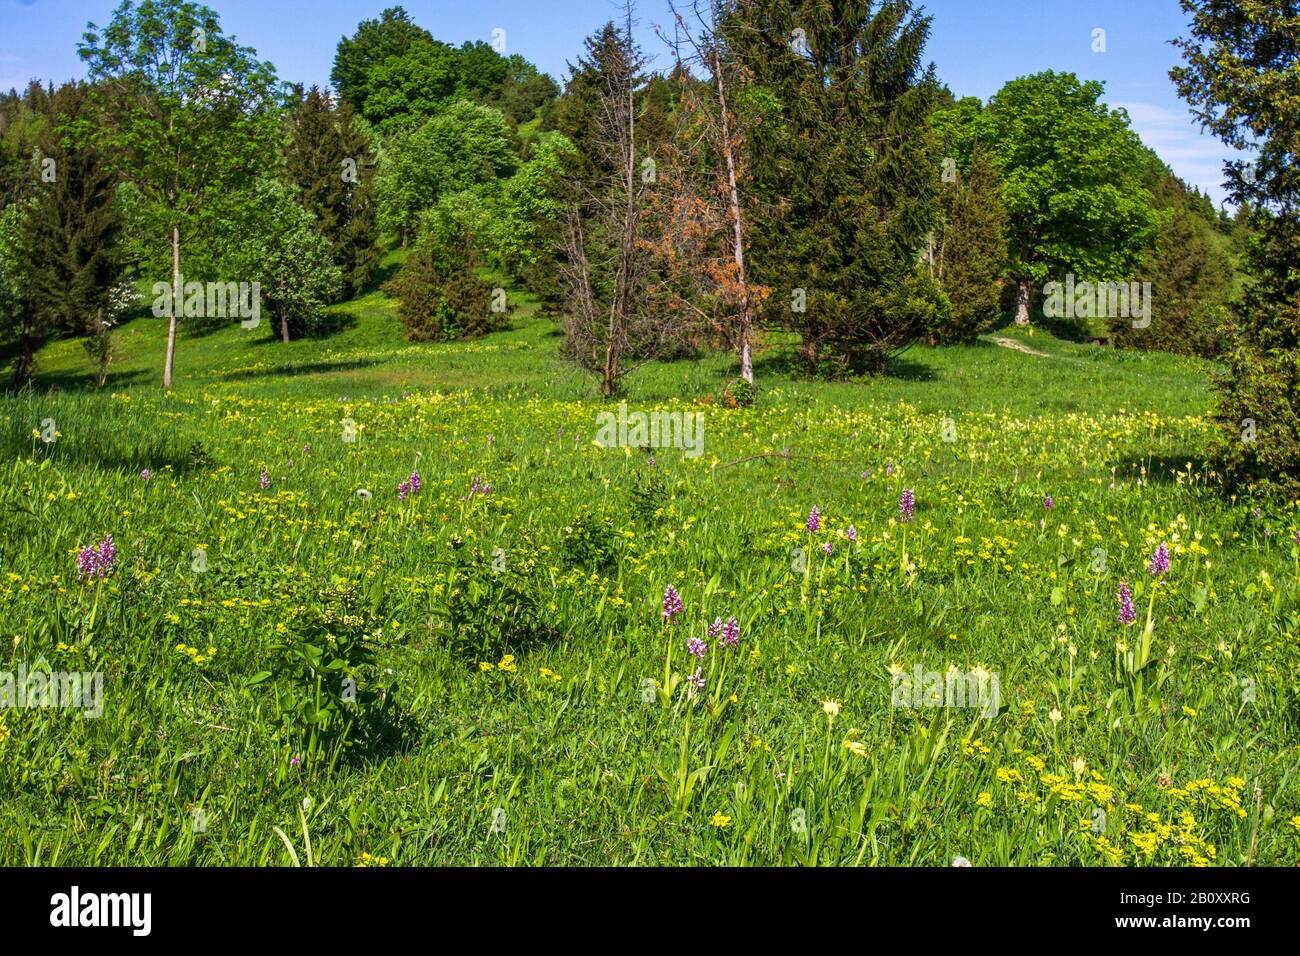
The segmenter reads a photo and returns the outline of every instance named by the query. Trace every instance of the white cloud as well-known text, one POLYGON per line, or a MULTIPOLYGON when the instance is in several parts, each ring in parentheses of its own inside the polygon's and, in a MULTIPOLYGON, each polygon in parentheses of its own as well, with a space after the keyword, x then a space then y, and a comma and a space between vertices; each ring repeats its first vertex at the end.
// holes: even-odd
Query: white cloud
POLYGON ((1226 195, 1223 185, 1222 167, 1225 161, 1242 155, 1223 144, 1211 134, 1201 129, 1190 111, 1176 111, 1150 103, 1130 101, 1110 103, 1112 107, 1126 110, 1134 130, 1146 145, 1155 151, 1183 181, 1210 195, 1216 205, 1221 205, 1226 195))

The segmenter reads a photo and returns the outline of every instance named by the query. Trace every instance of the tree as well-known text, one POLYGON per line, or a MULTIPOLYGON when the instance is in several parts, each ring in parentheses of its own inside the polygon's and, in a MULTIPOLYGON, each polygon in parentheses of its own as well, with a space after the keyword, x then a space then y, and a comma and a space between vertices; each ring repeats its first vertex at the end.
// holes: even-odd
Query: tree
POLYGON ((379 64, 391 57, 401 57, 414 44, 433 41, 432 34, 412 22, 406 11, 399 5, 384 10, 378 20, 370 19, 362 21, 351 38, 343 37, 338 44, 330 78, 336 90, 358 115, 367 116, 370 72, 379 64))
POLYGON ((335 103, 329 95, 313 87, 305 95, 299 85, 295 91, 297 106, 290 118, 290 138, 286 150, 286 175, 298 187, 300 203, 315 216, 317 229, 330 241, 334 263, 342 270, 346 292, 359 295, 374 273, 379 257, 374 188, 374 165, 369 137, 346 102, 335 103))
POLYGON ((1259 235, 1249 244, 1248 265, 1252 280, 1231 314, 1225 372, 1214 379, 1219 400, 1216 415, 1222 431, 1216 457, 1230 484, 1261 492, 1300 495, 1300 163, 1300 35, 1300 4, 1293 0, 1182 0, 1183 11, 1191 16, 1190 37, 1175 41, 1185 61, 1170 74, 1198 120, 1231 147, 1255 149, 1253 163, 1233 162, 1224 167, 1231 199, 1245 207, 1259 235))
POLYGON ((458 92, 462 95, 480 102, 493 103, 499 99, 503 86, 510 76, 511 68, 510 60, 500 55, 489 43, 481 41, 463 43, 459 49, 457 58, 458 92))
POLYGON ((379 220, 382 227, 398 236, 404 245, 413 237, 422 214, 435 205, 443 195, 463 190, 479 191, 514 173, 517 163, 513 135, 504 116, 496 109, 460 99, 419 128, 393 137, 385 147, 375 185, 379 196, 379 220))
POLYGON ((458 52, 448 45, 434 40, 414 42, 403 54, 391 56, 377 63, 371 68, 367 81, 367 91, 361 115, 382 133, 389 133, 416 125, 439 113, 459 95, 460 78, 458 52))
POLYGON ((952 307, 951 319, 932 331, 936 342, 969 343, 993 325, 998 316, 1002 282, 1006 261, 1006 214, 1000 199, 1000 183, 996 169, 986 155, 977 146, 967 170, 960 171, 942 192, 943 223, 932 268, 952 307))
POLYGON ((109 159, 89 144, 86 130, 97 122, 86 86, 70 82, 58 90, 50 102, 50 124, 36 141, 39 164, 32 169, 32 178, 40 183, 24 215, 20 243, 29 274, 28 293, 44 328, 86 334, 94 325, 123 269, 118 244, 120 220, 114 199, 118 179, 109 159))
POLYGON ((502 326, 506 317, 504 309, 494 311, 491 290, 476 274, 477 256, 472 238, 464 226, 442 208, 435 208, 425 217, 420 237, 403 267, 385 289, 399 300, 398 316, 406 331, 406 339, 416 341, 446 341, 480 336, 502 326))
MULTIPOLYGON (((102 93, 101 106, 109 119, 100 130, 101 144, 119 160, 124 177, 133 182, 147 199, 159 233, 170 230, 174 301, 181 301, 180 237, 182 225, 200 234, 220 220, 215 201, 245 189, 278 150, 280 105, 273 69, 222 33, 216 13, 204 6, 183 0, 123 0, 106 29, 90 23, 78 50, 102 93)), ((172 385, 178 310, 171 311, 164 371, 164 388, 172 385)))
POLYGON ((508 57, 509 71, 501 87, 497 106, 516 123, 524 123, 532 120, 538 111, 556 99, 561 91, 551 76, 542 73, 532 64, 516 53, 508 57))
POLYGON ((1116 345, 1211 357, 1220 351, 1219 327, 1226 319, 1234 282, 1233 260, 1227 250, 1230 240, 1216 231, 1214 213, 1174 175, 1166 169, 1154 192, 1158 224, 1155 241, 1144 257, 1139 273, 1150 277, 1152 310, 1150 323, 1139 328, 1127 317, 1111 318, 1110 331, 1116 345))
POLYGON ((918 268, 919 254, 938 212, 938 176, 922 172, 940 168, 934 137, 926 124, 939 96, 932 68, 921 65, 931 19, 918 13, 910 0, 748 0, 736 5, 722 27, 727 48, 747 77, 741 98, 751 116, 747 155, 755 197, 767 212, 752 231, 752 279, 776 290, 764 310, 767 321, 794 329, 801 337, 801 359, 810 368, 835 374, 855 369, 882 371, 891 356, 914 342, 948 306, 933 280, 918 268))
MULTIPOLYGON (((732 3, 708 0, 707 18, 700 8, 700 0, 692 0, 692 24, 669 2, 679 29, 678 42, 672 43, 683 99, 681 112, 687 137, 684 150, 675 151, 679 184, 690 163, 689 154, 702 147, 713 159, 708 180, 696 194, 700 201, 686 207, 697 212, 701 238, 711 232, 721 232, 727 255, 722 261, 710 256, 698 262, 712 287, 711 292, 725 319, 721 325, 739 358, 741 378, 752 388, 754 381, 752 356, 754 312, 770 289, 755 289, 746 274, 745 256, 748 245, 749 200, 740 193, 745 174, 742 165, 743 134, 739 117, 727 100, 737 95, 736 63, 724 58, 720 21, 731 13, 732 3), (708 77, 710 102, 707 109, 696 85, 685 81, 688 63, 696 63, 708 77), (709 213, 715 196, 722 206, 722 216, 709 213), (700 29, 700 40, 692 39, 692 30, 700 29), (690 55, 682 56, 683 46, 689 47, 690 55)), ((689 259, 671 257, 670 261, 691 263, 689 259)))
POLYGON ((1017 287, 1017 324, 1028 323, 1034 286, 1070 274, 1087 281, 1126 281, 1152 239, 1154 224, 1151 195, 1141 182, 1147 156, 1123 111, 1112 111, 1100 102, 1103 84, 1080 81, 1072 74, 1049 71, 1008 81, 979 116, 973 138, 986 145, 1002 179, 1002 201, 1007 213, 1011 276, 1017 287))
POLYGON ((53 86, 47 87, 33 79, 23 93, 12 91, 0 95, 0 210, 11 203, 21 202, 33 195, 40 185, 40 178, 32 175, 31 159, 37 147, 37 138, 44 134, 50 123, 50 101, 54 94, 53 86))
POLYGON ((559 223, 564 211, 564 176, 575 156, 575 148, 562 134, 552 131, 542 135, 528 159, 521 164, 512 177, 503 182, 486 218, 484 231, 498 262, 530 290, 551 302, 557 302, 560 292, 557 279, 556 251, 560 243, 559 223))
POLYGON ((34 305, 35 297, 31 294, 29 261, 22 248, 23 219, 26 210, 33 200, 22 203, 10 203, 0 215, 0 318, 16 340, 17 348, 12 375, 12 387, 18 389, 29 382, 35 370, 35 350, 44 331, 40 315, 34 305))
POLYGON ((333 261, 330 243, 318 230, 315 217, 299 203, 296 189, 270 176, 264 176, 256 182, 248 203, 244 206, 245 216, 234 229, 232 261, 239 263, 239 273, 260 284, 260 291, 272 316, 278 319, 282 340, 287 343, 293 335, 300 335, 314 330, 323 306, 336 299, 343 282, 342 272, 333 261))
POLYGON ((629 2, 621 29, 610 22, 585 41, 588 56, 570 67, 571 77, 565 91, 569 104, 561 120, 575 133, 579 156, 584 159, 571 182, 573 201, 563 217, 561 277, 565 292, 565 329, 568 346, 580 363, 600 373, 600 394, 613 396, 626 372, 625 353, 641 337, 641 305, 646 279, 646 257, 641 250, 644 183, 638 169, 637 94, 643 83, 643 59, 632 36, 632 10, 629 2))

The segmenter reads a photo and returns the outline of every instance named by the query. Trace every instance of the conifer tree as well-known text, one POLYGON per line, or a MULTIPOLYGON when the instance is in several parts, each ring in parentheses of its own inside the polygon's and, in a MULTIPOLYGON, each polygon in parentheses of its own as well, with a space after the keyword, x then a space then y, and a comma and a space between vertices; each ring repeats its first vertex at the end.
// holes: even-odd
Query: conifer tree
POLYGON ((1295 497, 1300 491, 1300 165, 1294 161, 1300 149, 1300 4, 1293 0, 1182 0, 1182 9, 1192 17, 1189 38, 1176 41, 1186 64, 1171 71, 1171 77, 1201 123, 1231 147, 1258 149, 1253 162, 1234 161, 1226 168, 1230 197, 1245 208, 1259 235, 1249 246, 1248 267, 1252 280, 1231 313, 1226 371, 1215 379, 1220 401, 1217 414, 1222 431, 1217 460, 1231 482, 1241 487, 1295 497))
POLYGON ((330 95, 313 86, 308 92, 296 89, 297 106, 290 117, 290 138, 286 151, 286 175, 299 189, 299 202, 316 217, 316 229, 330 241, 334 263, 343 271, 346 294, 358 295, 373 275, 379 258, 372 152, 367 133, 349 105, 343 101, 335 102, 330 95))
POLYGON ((934 271, 952 307, 951 318, 933 331, 932 338, 937 342, 968 343, 992 326, 998 317, 1003 272, 1006 265, 1006 215, 1000 199, 1000 183, 996 169, 987 156, 977 148, 968 170, 959 173, 944 188, 942 195, 944 223, 934 261, 934 271))
POLYGON ((123 269, 118 243, 121 225, 114 199, 118 178, 110 160, 87 141, 86 128, 97 121, 87 86, 71 82, 57 90, 48 103, 50 113, 37 138, 29 174, 37 186, 15 210, 16 315, 20 356, 15 364, 15 384, 22 384, 34 371, 35 348, 51 331, 84 334, 94 330, 123 269))
POLYGON ((939 158, 928 120, 940 94, 931 68, 921 61, 931 22, 908 0, 749 0, 735 5, 724 25, 727 50, 750 79, 742 98, 760 115, 747 142, 754 194, 770 212, 754 229, 750 260, 752 281, 773 287, 765 309, 768 322, 793 328, 802 339, 801 357, 809 367, 831 375, 854 369, 882 371, 890 358, 932 327, 947 309, 943 294, 917 263, 938 212, 939 158))

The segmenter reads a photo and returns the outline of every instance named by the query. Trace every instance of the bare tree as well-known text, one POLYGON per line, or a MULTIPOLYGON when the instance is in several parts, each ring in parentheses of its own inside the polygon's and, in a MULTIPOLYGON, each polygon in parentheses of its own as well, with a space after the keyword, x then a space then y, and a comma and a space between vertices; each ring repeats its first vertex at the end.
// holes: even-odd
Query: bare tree
MULTIPOLYGON (((705 200, 694 205, 698 228, 718 234, 726 248, 725 260, 706 259, 696 274, 713 287, 708 291, 725 312, 728 320, 725 331, 740 360, 741 378, 753 385, 753 312, 771 290, 753 285, 746 276, 745 206, 741 195, 743 143, 739 120, 729 104, 729 92, 735 85, 734 71, 725 61, 720 25, 727 0, 691 0, 690 14, 696 23, 690 25, 672 0, 668 3, 675 19, 674 39, 665 38, 677 61, 677 76, 683 81, 679 128, 687 143, 677 142, 673 178, 681 185, 678 174, 698 167, 697 155, 709 156, 713 164, 699 193, 705 200), (707 77, 712 103, 708 110, 691 89, 688 66, 698 65, 707 77), (717 198, 720 212, 712 201, 717 198), (691 33, 698 28, 698 39, 691 33)), ((678 232, 683 222, 681 208, 673 218, 678 232)), ((708 242, 697 244, 700 249, 707 248, 708 242)))
POLYGON ((637 97, 644 61, 633 40, 633 8, 630 0, 624 6, 624 24, 617 34, 617 44, 596 51, 596 62, 603 84, 599 92, 595 120, 596 176, 593 181, 577 183, 578 197, 563 217, 561 277, 566 289, 566 332, 577 359, 601 374, 601 395, 613 395, 627 370, 625 356, 636 326, 643 320, 639 307, 646 278, 646 257, 640 243, 644 202, 642 181, 637 168, 637 97), (610 276, 607 292, 602 277, 610 276))

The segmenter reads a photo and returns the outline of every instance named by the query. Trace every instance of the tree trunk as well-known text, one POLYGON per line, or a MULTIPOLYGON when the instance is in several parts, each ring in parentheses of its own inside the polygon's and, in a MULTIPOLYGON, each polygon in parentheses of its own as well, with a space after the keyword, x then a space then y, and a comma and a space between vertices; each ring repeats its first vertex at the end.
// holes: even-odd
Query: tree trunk
MULTIPOLYGON (((102 364, 97 368, 96 375, 96 383, 97 387, 102 388, 106 383, 108 368, 108 364, 111 359, 111 353, 105 353, 101 359, 102 364)), ((106 335, 107 331, 104 326, 103 312, 102 308, 97 311, 95 330, 95 334, 101 336, 106 335)))
POLYGON ((1030 311, 1031 291, 1029 279, 1022 279, 1019 284, 1016 317, 1015 321, 1018 326, 1025 326, 1029 324, 1030 318, 1030 311))
POLYGON ((740 334, 741 376, 751 386, 754 381, 751 350, 751 315, 745 269, 743 235, 734 153, 730 135, 730 123, 717 36, 717 0, 711 0, 713 70, 716 83, 722 130, 722 141, 727 173, 729 210, 732 223, 733 256, 737 271, 740 303, 740 334))
POLYGON ((34 355, 36 346, 34 333, 35 317, 28 303, 24 300, 20 305, 21 313, 18 354, 15 360, 12 383, 15 390, 29 383, 34 375, 35 365, 34 355))
MULTIPOLYGON (((625 139, 621 145, 624 159, 623 182, 626 197, 621 230, 619 260, 607 334, 604 367, 601 386, 601 394, 608 397, 614 393, 621 370, 621 354, 626 335, 628 313, 630 309, 632 274, 636 235, 635 152, 635 92, 629 78, 627 91, 626 124, 617 131, 625 139)), ((631 63, 631 25, 629 20, 627 29, 628 59, 631 63)))
POLYGON ((164 388, 171 388, 173 379, 173 368, 177 323, 177 310, 182 307, 182 297, 179 244, 179 225, 173 225, 173 296, 169 319, 169 325, 164 374, 164 388))
POLYGON ((289 323, 288 325, 287 314, 282 314, 281 319, 281 329, 282 341, 286 344, 290 342, 289 323))

